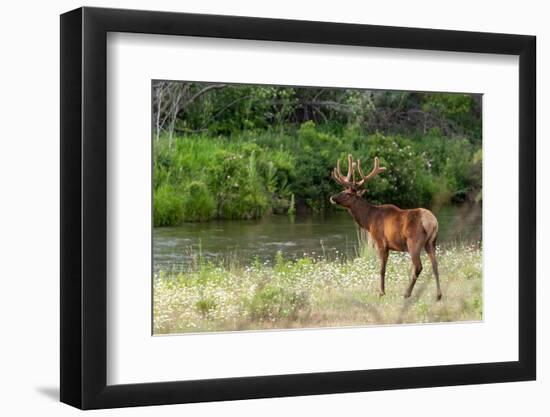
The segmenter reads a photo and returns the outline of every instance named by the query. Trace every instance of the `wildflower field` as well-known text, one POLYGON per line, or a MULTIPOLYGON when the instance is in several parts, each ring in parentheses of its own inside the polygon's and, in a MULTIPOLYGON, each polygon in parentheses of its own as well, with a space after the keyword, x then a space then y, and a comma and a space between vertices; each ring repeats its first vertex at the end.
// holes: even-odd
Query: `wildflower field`
POLYGON ((183 272, 161 270, 155 274, 153 292, 154 334, 272 329, 304 328, 465 321, 478 321, 482 319, 482 252, 481 243, 448 245, 438 249, 438 257, 443 297, 442 301, 435 301, 435 282, 428 257, 423 253, 422 262, 424 268, 409 299, 403 297, 412 270, 408 253, 391 252, 386 270, 386 295, 379 298, 379 262, 372 248, 364 247, 355 258, 334 258, 305 256, 297 260, 288 260, 279 251, 274 262, 261 262, 258 258, 248 266, 237 261, 212 263, 198 259, 183 272))

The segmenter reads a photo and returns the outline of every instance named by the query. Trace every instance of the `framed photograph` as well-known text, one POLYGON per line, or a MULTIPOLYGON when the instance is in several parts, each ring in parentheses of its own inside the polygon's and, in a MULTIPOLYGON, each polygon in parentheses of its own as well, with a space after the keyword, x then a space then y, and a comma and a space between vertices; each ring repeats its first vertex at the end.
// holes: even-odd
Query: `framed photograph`
POLYGON ((61 402, 86 409, 534 380, 536 375, 535 37, 531 36, 227 16, 93 8, 82 8, 61 15, 61 402))

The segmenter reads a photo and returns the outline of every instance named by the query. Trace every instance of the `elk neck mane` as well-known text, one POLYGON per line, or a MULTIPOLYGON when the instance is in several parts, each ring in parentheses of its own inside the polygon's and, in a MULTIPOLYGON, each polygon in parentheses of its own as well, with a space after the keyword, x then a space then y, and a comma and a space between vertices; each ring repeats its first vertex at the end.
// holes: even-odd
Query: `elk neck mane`
POLYGON ((372 224, 379 221, 380 216, 390 211, 402 212, 403 211, 396 206, 390 204, 378 205, 374 205, 370 203, 363 198, 361 198, 354 201, 351 207, 347 209, 350 214, 359 226, 367 230, 370 230, 372 224))

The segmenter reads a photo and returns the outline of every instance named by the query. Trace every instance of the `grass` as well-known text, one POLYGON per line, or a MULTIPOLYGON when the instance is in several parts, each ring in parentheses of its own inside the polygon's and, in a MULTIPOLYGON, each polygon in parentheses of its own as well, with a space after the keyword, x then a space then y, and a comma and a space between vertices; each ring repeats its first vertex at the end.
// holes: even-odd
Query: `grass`
POLYGON ((402 298, 412 271, 408 254, 391 252, 386 273, 386 296, 378 297, 379 278, 377 257, 365 244, 354 259, 339 258, 331 259, 306 256, 298 260, 286 260, 280 252, 273 264, 263 263, 256 259, 252 265, 242 265, 235 261, 215 264, 202 261, 199 253, 197 262, 185 273, 161 271, 154 277, 154 334, 224 331, 353 326, 410 323, 425 323, 482 320, 482 245, 466 245, 460 244, 439 249, 438 256, 443 296, 442 301, 435 301, 435 283, 428 257, 424 254, 422 260, 424 268, 409 299, 402 298))

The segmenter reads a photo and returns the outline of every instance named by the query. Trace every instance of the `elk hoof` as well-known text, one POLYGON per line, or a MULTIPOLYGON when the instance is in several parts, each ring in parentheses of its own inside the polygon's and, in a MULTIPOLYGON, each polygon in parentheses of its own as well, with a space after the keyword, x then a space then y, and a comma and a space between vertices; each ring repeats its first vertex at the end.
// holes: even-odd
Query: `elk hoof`
POLYGON ((437 295, 437 301, 440 301, 442 298, 442 294, 440 293, 438 294, 437 295))
POLYGON ((411 293, 405 293, 404 296, 404 298, 409 298, 411 295, 411 293))
POLYGON ((385 296, 385 292, 383 291, 379 291, 379 297, 385 296))

